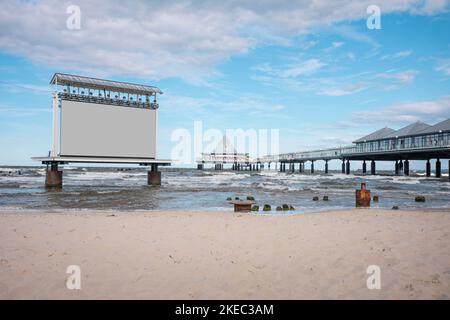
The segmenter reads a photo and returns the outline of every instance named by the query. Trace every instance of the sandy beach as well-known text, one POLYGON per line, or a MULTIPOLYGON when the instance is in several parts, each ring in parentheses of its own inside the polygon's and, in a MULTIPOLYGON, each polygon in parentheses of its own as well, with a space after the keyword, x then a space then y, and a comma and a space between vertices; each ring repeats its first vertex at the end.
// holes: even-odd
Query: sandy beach
POLYGON ((268 216, 230 213, 158 212, 0 212, 0 299, 7 299, 296 299, 448 299, 450 295, 450 210, 418 211, 370 210, 354 210, 281 216, 268 216), (67 290, 66 285, 68 265, 78 265, 81 269, 81 290, 67 290), (381 290, 368 290, 366 283, 369 276, 366 272, 368 265, 378 265, 381 271, 381 290))

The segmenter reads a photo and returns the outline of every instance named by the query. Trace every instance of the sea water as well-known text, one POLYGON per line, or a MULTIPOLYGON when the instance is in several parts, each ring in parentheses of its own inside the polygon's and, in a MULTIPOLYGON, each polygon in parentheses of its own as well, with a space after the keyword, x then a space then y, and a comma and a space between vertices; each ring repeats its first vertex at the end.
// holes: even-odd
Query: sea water
POLYGON ((64 167, 64 186, 60 189, 48 189, 44 187, 45 175, 45 167, 0 167, 0 210, 20 209, 25 210, 109 210, 131 211, 154 210, 213 211, 232 211, 232 206, 228 203, 227 198, 253 196, 260 207, 266 204, 272 205, 272 214, 286 214, 325 211, 333 209, 355 208, 355 192, 363 181, 374 195, 379 195, 379 202, 372 202, 372 208, 391 208, 395 205, 403 209, 428 208, 449 208, 450 182, 447 177, 439 179, 420 176, 366 175, 347 175, 339 173, 319 174, 280 173, 275 171, 249 172, 213 171, 200 171, 193 169, 162 169, 162 185, 158 187, 146 186, 147 172, 144 168, 127 169, 94 167, 88 168, 64 167), (276 212, 274 208, 285 203, 296 207, 295 212, 276 212), (416 195, 425 195, 426 203, 416 203, 414 199, 416 195), (318 196, 320 201, 312 201, 314 196, 318 196), (321 200, 327 194, 329 201, 321 200))

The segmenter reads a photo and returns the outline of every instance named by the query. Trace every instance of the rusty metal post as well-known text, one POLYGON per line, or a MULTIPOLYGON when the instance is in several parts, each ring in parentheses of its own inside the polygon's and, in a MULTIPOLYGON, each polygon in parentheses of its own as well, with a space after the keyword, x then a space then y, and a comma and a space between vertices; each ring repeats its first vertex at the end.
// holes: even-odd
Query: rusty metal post
POLYGON ((361 190, 356 190, 355 194, 356 198, 356 207, 370 207, 371 195, 370 190, 366 190, 366 185, 365 183, 361 183, 361 190))
POLYGON ((439 157, 436 161, 436 172, 435 174, 436 178, 440 178, 441 176, 441 163, 439 157))
POLYGON ((52 162, 49 170, 47 167, 46 173, 45 186, 50 188, 57 187, 62 187, 63 181, 63 171, 58 170, 58 163, 54 162, 52 162))

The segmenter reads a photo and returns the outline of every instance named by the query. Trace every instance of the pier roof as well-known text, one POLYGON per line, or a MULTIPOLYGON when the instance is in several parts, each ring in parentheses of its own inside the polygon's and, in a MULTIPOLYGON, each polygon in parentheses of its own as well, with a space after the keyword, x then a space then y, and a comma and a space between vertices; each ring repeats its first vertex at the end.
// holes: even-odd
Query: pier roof
POLYGON ((432 126, 430 126, 430 125, 420 121, 416 121, 418 122, 413 123, 402 128, 392 133, 385 137, 383 138, 393 138, 405 136, 409 136, 414 135, 432 126))
POLYGON ((374 132, 359 139, 355 141, 354 142, 354 143, 358 143, 362 142, 378 140, 382 139, 395 132, 397 131, 393 129, 388 127, 385 127, 374 132))
POLYGON ((234 146, 233 145, 226 136, 223 136, 222 140, 221 140, 213 151, 213 154, 222 154, 220 155, 227 154, 237 154, 237 152, 234 146))
POLYGON ((429 134, 442 132, 446 132, 450 131, 450 119, 448 119, 431 126, 430 126, 417 133, 418 134, 429 134))
POLYGON ((83 88, 89 88, 97 90, 105 90, 110 91, 123 92, 133 94, 146 95, 161 94, 163 93, 159 88, 152 86, 123 82, 101 79, 93 78, 82 76, 59 73, 55 73, 51 80, 50 84, 55 85, 65 85, 83 88))

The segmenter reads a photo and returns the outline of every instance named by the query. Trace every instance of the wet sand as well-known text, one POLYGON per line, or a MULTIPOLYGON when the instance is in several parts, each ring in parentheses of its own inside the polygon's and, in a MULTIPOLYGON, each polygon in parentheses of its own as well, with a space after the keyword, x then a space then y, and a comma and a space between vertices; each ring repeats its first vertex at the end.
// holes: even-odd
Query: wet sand
POLYGON ((58 212, 0 212, 0 299, 280 299, 448 299, 450 295, 450 210, 420 211, 366 210, 360 209, 342 211, 281 216, 260 216, 249 214, 174 212, 58 212), (81 290, 67 290, 66 284, 68 265, 78 265, 81 269, 81 290), (366 283, 369 276, 366 272, 368 265, 378 265, 381 271, 381 290, 368 290, 366 283))

